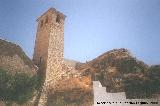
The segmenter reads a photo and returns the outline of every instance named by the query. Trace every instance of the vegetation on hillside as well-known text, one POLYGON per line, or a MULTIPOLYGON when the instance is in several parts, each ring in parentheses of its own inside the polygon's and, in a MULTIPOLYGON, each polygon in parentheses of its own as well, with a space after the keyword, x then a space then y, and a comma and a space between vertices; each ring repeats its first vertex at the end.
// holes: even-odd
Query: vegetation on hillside
MULTIPOLYGON (((69 78, 63 78, 61 81, 60 79, 58 85, 57 83, 54 90, 57 90, 53 92, 55 93, 53 94, 49 94, 47 102, 47 106, 92 106, 93 102, 93 92, 91 78, 89 77, 81 76, 73 77, 73 76, 69 78)), ((52 93, 52 88, 51 91, 52 93)))
POLYGON ((48 95, 47 106, 92 106, 93 104, 93 95, 91 90, 87 91, 83 89, 72 89, 72 90, 57 92, 59 91, 55 92, 53 93, 55 94, 50 94, 48 95))
POLYGON ((21 59, 22 57, 22 59, 26 65, 27 65, 31 68, 35 68, 33 63, 25 53, 19 45, 13 43, 0 39, 0 56, 11 56, 18 55, 21 59))
POLYGON ((22 104, 26 102, 32 98, 36 89, 37 89, 38 85, 39 85, 38 78, 37 76, 32 76, 32 77, 26 74, 22 73, 18 73, 14 74, 14 75, 5 70, 0 69, 0 97, 1 97, 0 99, 4 101, 7 104, 12 104, 12 102, 14 102, 18 104, 22 104))
POLYGON ((126 92, 127 99, 128 98, 151 98, 153 94, 159 94, 160 92, 160 65, 152 66, 151 67, 146 64, 142 61, 139 60, 132 56, 130 52, 126 49, 122 48, 123 49, 116 49, 109 51, 105 53, 93 60, 83 64, 78 64, 76 68, 83 71, 85 70, 87 71, 88 70, 94 74, 96 75, 96 79, 98 79, 102 84, 102 85, 106 87, 107 92, 126 92))
POLYGON ((151 66, 148 70, 144 75, 131 75, 126 78, 125 78, 124 82, 126 94, 127 94, 127 98, 151 98, 153 94, 159 94, 160 92, 160 66, 156 65, 157 66, 151 66))

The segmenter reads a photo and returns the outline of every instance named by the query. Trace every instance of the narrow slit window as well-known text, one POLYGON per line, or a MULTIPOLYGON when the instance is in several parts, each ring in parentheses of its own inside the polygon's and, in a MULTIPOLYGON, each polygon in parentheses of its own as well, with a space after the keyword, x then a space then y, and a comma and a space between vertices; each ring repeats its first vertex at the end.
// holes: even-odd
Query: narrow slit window
POLYGON ((40 24, 40 27, 43 27, 43 19, 40 24))
POLYGON ((43 63, 42 62, 42 57, 40 57, 39 64, 43 63))
POLYGON ((45 22, 46 23, 48 23, 48 17, 47 15, 45 22))
POLYGON ((61 16, 57 15, 56 20, 56 22, 60 23, 60 17, 61 16))

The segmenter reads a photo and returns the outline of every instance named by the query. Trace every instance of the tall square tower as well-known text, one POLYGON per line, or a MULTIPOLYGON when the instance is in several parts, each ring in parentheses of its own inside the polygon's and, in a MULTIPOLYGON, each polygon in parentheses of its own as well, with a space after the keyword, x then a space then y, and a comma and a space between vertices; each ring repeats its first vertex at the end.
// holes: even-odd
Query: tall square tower
POLYGON ((33 58, 33 62, 38 66, 40 70, 45 76, 46 80, 45 79, 46 86, 50 86, 48 87, 54 86, 57 80, 61 78, 62 70, 62 66, 64 50, 64 27, 65 15, 64 15, 55 9, 54 8, 50 8, 49 10, 42 15, 37 19, 38 25, 36 37, 34 52, 33 58))

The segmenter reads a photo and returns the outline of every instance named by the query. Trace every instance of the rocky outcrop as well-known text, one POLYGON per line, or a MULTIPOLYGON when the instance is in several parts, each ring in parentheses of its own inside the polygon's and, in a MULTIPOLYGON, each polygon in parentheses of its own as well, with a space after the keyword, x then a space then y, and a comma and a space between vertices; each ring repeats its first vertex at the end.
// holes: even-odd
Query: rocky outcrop
POLYGON ((17 45, 10 42, 4 40, 0 40, 0 69, 2 69, 10 72, 14 74, 14 73, 19 72, 26 73, 30 75, 35 75, 36 73, 36 71, 37 69, 33 63, 27 56, 23 51, 20 46, 17 45))

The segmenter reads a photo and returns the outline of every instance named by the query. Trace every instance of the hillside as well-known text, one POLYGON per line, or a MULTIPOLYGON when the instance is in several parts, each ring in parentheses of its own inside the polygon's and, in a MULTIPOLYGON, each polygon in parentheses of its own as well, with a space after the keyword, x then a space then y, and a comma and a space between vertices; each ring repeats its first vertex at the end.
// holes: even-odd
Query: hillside
MULTIPOLYGON (((51 103, 50 102, 54 104, 58 103, 59 99, 63 105, 66 104, 70 105, 77 104, 73 106, 78 106, 78 103, 85 104, 89 104, 86 106, 91 106, 93 102, 93 90, 92 81, 95 80, 100 80, 102 84, 102 85, 107 87, 107 92, 119 92, 126 91, 126 87, 125 84, 128 83, 124 81, 130 81, 129 77, 130 75, 131 79, 137 78, 144 79, 146 74, 147 74, 149 67, 148 65, 132 56, 130 52, 126 49, 121 48, 123 49, 115 49, 107 52, 90 61, 86 63, 77 63, 75 69, 73 68, 69 68, 70 70, 63 76, 62 80, 58 81, 59 82, 56 87, 56 91, 55 93, 50 95, 49 98, 48 103, 51 103), (56 101, 53 101, 53 97, 54 99, 56 101)), ((128 94, 127 92, 129 98, 140 98, 136 95, 130 94, 130 90, 128 94)), ((64 67, 64 71, 68 70, 64 67)), ((144 83, 143 80, 140 82, 144 83)))
POLYGON ((88 77, 82 76, 78 76, 80 77, 72 77, 64 79, 60 81, 59 82, 56 87, 55 90, 57 90, 53 93, 55 94, 49 94, 48 99, 48 104, 52 104, 51 105, 47 105, 50 106, 54 105, 61 106, 65 106, 63 105, 72 106, 92 106, 93 104, 93 94, 92 83, 91 78, 87 76, 88 77))
POLYGON ((148 68, 148 65, 147 65, 141 61, 138 60, 132 56, 130 52, 126 49, 122 49, 124 48, 120 49, 115 49, 107 52, 99 56, 91 61, 88 62, 84 64, 77 64, 76 68, 82 72, 84 73, 88 71, 89 72, 93 74, 95 74, 97 80, 97 78, 101 81, 102 85, 107 87, 107 91, 110 92, 119 92, 124 91, 123 84, 123 78, 128 74, 136 74, 138 73, 139 75, 144 73, 148 68))
POLYGON ((28 57, 21 48, 21 47, 13 43, 3 40, 0 39, 0 67, 1 69, 10 71, 11 73, 22 72, 32 75, 36 74, 36 68, 32 61, 32 59, 31 61, 28 57))
POLYGON ((133 56, 127 49, 122 48, 120 49, 114 49, 105 53, 90 61, 86 63, 77 64, 76 69, 80 72, 85 76, 92 75, 92 80, 99 80, 102 84, 102 85, 106 87, 106 91, 109 92, 120 92, 124 91, 127 92, 127 97, 130 98, 147 98, 152 96, 155 92, 159 92, 158 88, 160 87, 158 77, 160 80, 160 75, 154 73, 159 73, 160 71, 160 69, 159 68, 155 68, 155 66, 150 67, 142 61, 139 60, 134 57, 133 56), (151 86, 151 88, 149 90, 147 86, 151 86), (154 83, 156 83, 157 86, 154 86, 154 83), (158 79, 153 79, 155 77, 158 79), (152 77, 148 77, 151 76, 152 74, 152 77), (137 89, 137 91, 134 90, 137 89), (153 70, 154 68, 154 72, 153 70), (154 91, 153 89, 154 87, 154 91))
MULTIPOLYGON (((64 64, 62 64, 63 73, 62 78, 54 88, 54 93, 49 94, 47 102, 48 106, 57 105, 61 106, 65 105, 72 106, 92 106, 93 102, 93 91, 92 80, 99 80, 106 89, 107 92, 126 92, 128 98, 149 98, 153 96, 153 94, 160 94, 160 65, 149 66, 142 61, 135 58, 127 49, 122 48, 120 49, 114 49, 107 52, 99 56, 92 60, 85 63, 81 63, 73 60, 64 59, 64 64)), ((22 72, 32 75, 36 74, 36 68, 32 61, 27 56, 23 51, 20 46, 4 40, 0 40, 0 69, 7 70, 11 72, 11 73, 22 72)), ((52 92, 52 88, 51 91, 52 92)))
POLYGON ((77 63, 78 65, 80 62, 73 60, 64 58, 64 64, 66 64, 72 67, 75 67, 77 63))
POLYGON ((92 81, 91 76, 82 76, 84 75, 80 72, 77 72, 80 70, 77 70, 73 67, 68 66, 70 65, 63 64, 63 71, 67 72, 62 75, 62 79, 58 81, 58 82, 54 90, 54 94, 49 94, 48 102, 48 106, 56 105, 61 106, 67 105, 68 106, 92 106, 93 102, 93 94, 92 81))

